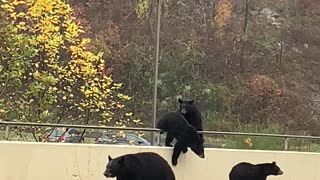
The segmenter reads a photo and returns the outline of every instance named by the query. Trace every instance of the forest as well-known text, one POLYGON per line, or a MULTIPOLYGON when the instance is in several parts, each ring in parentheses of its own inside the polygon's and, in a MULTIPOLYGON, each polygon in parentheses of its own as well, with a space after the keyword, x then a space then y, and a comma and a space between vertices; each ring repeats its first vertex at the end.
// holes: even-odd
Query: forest
MULTIPOLYGON (((205 130, 223 131, 256 132, 283 134, 320 135, 320 96, 319 92, 320 74, 320 1, 312 0, 188 0, 161 0, 160 52, 158 81, 157 118, 169 111, 176 111, 178 106, 177 98, 194 99, 202 112, 205 130)), ((157 0, 2 0, 0 11, 0 118, 5 121, 39 122, 54 123, 102 125, 126 127, 151 127, 155 60, 156 50, 157 0)))

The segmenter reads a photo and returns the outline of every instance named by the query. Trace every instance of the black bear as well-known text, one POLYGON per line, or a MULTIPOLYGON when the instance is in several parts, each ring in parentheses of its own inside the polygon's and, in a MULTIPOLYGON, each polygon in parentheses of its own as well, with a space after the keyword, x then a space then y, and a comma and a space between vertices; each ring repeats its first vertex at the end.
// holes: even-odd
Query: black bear
POLYGON ((266 180, 268 175, 275 175, 275 176, 284 174, 283 173, 282 171, 276 164, 276 162, 268 163, 257 164, 255 165, 250 163, 244 162, 238 164, 233 167, 229 174, 229 180, 266 180))
POLYGON ((192 151, 196 154, 201 158, 204 158, 204 151, 203 142, 202 142, 200 137, 195 128, 189 124, 185 118, 178 112, 169 112, 164 115, 159 121, 157 125, 157 128, 161 129, 163 132, 167 132, 166 141, 166 146, 171 146, 170 144, 174 138, 177 140, 176 144, 175 144, 173 153, 172 158, 172 163, 175 167, 177 164, 177 162, 182 150, 185 154, 187 151, 187 147, 190 147, 192 151))
POLYGON ((117 180, 175 180, 175 176, 170 166, 166 160, 159 155, 155 153, 151 152, 141 152, 143 153, 129 154, 124 155, 113 159, 109 156, 108 157, 109 161, 107 165, 104 173, 103 173, 105 177, 110 178, 116 177, 117 180))
MULTIPOLYGON (((203 131, 202 122, 202 118, 201 113, 197 107, 194 103, 194 100, 188 100, 190 101, 184 100, 178 99, 179 105, 179 111, 186 119, 189 123, 197 129, 197 131, 203 131)), ((204 141, 202 132, 200 135, 202 141, 204 141)))

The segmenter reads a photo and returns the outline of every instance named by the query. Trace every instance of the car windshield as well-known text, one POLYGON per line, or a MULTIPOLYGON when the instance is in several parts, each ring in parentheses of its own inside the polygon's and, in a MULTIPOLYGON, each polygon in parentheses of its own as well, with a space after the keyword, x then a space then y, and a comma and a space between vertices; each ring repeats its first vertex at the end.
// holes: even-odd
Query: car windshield
MULTIPOLYGON (((58 129, 54 129, 52 133, 51 132, 51 136, 60 136, 64 134, 62 133, 66 132, 58 129)), ((50 132, 49 131, 49 133, 50 133, 50 132)))
POLYGON ((134 141, 134 142, 141 139, 139 139, 139 138, 135 136, 130 134, 126 134, 127 141, 134 141))
MULTIPOLYGON (((65 133, 66 129, 55 128, 50 135, 50 136, 54 136, 58 137, 59 135, 59 137, 63 135, 65 133)), ((48 133, 49 133, 52 131, 50 130, 48 133)))
POLYGON ((136 143, 140 142, 141 143, 148 144, 150 143, 146 140, 134 134, 125 133, 123 137, 123 135, 120 135, 116 133, 107 133, 109 134, 104 134, 99 137, 102 139, 107 140, 111 140, 111 141, 119 143, 124 142, 128 143, 129 142, 136 143))

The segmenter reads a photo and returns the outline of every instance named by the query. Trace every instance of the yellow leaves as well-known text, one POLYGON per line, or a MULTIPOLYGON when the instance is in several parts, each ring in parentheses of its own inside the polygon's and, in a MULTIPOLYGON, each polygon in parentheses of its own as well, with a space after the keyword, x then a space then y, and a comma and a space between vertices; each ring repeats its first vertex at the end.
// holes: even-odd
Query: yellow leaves
POLYGON ((137 123, 141 122, 141 119, 134 119, 133 122, 137 123))
POLYGON ((19 12, 17 15, 17 17, 21 18, 26 17, 26 14, 23 12, 19 12))
POLYGON ((143 124, 141 119, 134 119, 131 121, 137 125, 142 125, 143 124))
POLYGON ((132 98, 130 96, 122 94, 123 93, 118 93, 117 96, 118 97, 123 100, 129 100, 132 98))
POLYGON ((88 89, 84 91, 84 95, 86 95, 88 97, 94 92, 88 89))
POLYGON ((120 109, 122 109, 126 106, 119 104, 117 104, 116 107, 120 109))
POLYGON ((15 8, 13 5, 14 4, 6 3, 8 2, 3 0, 1 1, 5 3, 2 5, 1 4, 1 8, 5 10, 9 13, 13 13, 15 8))
POLYGON ((137 13, 139 18, 142 18, 146 17, 148 10, 150 6, 150 0, 138 0, 136 8, 136 13, 137 13))
POLYGON ((15 6, 16 6, 20 5, 25 4, 25 0, 15 0, 11 3, 15 6))
POLYGON ((16 12, 12 12, 8 15, 15 20, 17 15, 16 12))
POLYGON ((0 108, 0 114, 5 114, 7 111, 4 109, 0 108))
POLYGON ((92 87, 93 92, 96 93, 100 93, 100 90, 96 87, 92 87))
POLYGON ((105 109, 106 103, 102 101, 100 101, 97 103, 97 107, 101 109, 105 109))
MULTIPOLYGON (((27 82, 28 94, 37 96, 41 93, 47 98, 45 103, 49 102, 55 112, 59 112, 59 108, 72 107, 72 113, 69 118, 84 118, 83 114, 87 112, 95 113, 97 120, 101 123, 118 122, 117 126, 124 126, 130 123, 133 113, 126 111, 123 102, 132 99, 130 96, 117 92, 122 88, 122 83, 114 83, 112 78, 109 74, 105 75, 101 72, 105 70, 105 62, 103 52, 93 53, 85 48, 91 47, 91 40, 88 38, 80 38, 80 34, 84 32, 82 27, 73 21, 72 13, 72 9, 65 1, 57 0, 12 0, 8 1, 2 0, 1 8, 5 11, 13 33, 15 37, 14 42, 15 47, 5 47, 7 51, 13 52, 17 52, 24 46, 28 45, 34 49, 30 54, 34 55, 24 57, 31 64, 29 69, 24 69, 12 75, 19 77, 25 73, 24 79, 31 79, 31 83, 27 82), (114 111, 117 115, 121 119, 115 119, 114 111), (16 7, 21 5, 23 5, 17 12, 16 7), (41 56, 46 58, 33 58, 41 56), (59 53, 63 50, 64 54, 59 53)), ((142 17, 149 5, 150 0, 141 0, 139 12, 142 17)), ((53 111, 45 109, 41 109, 41 115, 43 119, 50 116, 53 111)), ((142 120, 134 120, 133 123, 140 124, 142 120)))
POLYGON ((77 37, 79 36, 78 31, 79 30, 77 25, 74 23, 70 23, 68 27, 67 26, 67 31, 70 35, 70 37, 74 37, 72 38, 77 37))
POLYGON ((79 46, 80 47, 84 47, 91 42, 91 39, 87 38, 83 38, 80 43, 79 46))
POLYGON ((50 116, 50 114, 48 110, 43 111, 40 115, 40 119, 44 120, 50 116))
POLYGON ((66 28, 66 39, 72 42, 76 42, 73 40, 78 38, 80 33, 84 33, 84 32, 81 28, 80 26, 79 26, 74 22, 70 19, 66 20, 65 19, 64 25, 66 28))
POLYGON ((217 13, 215 17, 215 22, 217 26, 218 29, 221 29, 225 27, 227 23, 228 20, 230 19, 232 11, 231 12, 232 6, 230 0, 220 0, 216 8, 217 8, 217 13))
MULTIPOLYGON (((111 116, 113 115, 107 111, 106 111, 102 113, 102 116, 105 118, 103 119, 107 119, 111 116)), ((109 118, 109 120, 110 120, 110 119, 109 118)))
POLYGON ((55 87, 49 87, 49 91, 47 92, 51 93, 55 93, 59 90, 55 87))
POLYGON ((119 88, 123 87, 122 86, 122 83, 114 83, 114 87, 119 88))
POLYGON ((45 3, 41 4, 41 5, 43 9, 43 11, 47 12, 51 12, 53 9, 53 5, 55 4, 51 3, 47 3, 49 2, 45 3))
POLYGON ((27 28, 26 27, 26 23, 22 21, 20 22, 19 23, 16 27, 20 30, 26 30, 27 28))
MULTIPOLYGON (((116 122, 116 125, 119 127, 123 127, 124 128, 127 126, 123 123, 124 122, 120 120, 116 122)), ((123 131, 119 131, 119 134, 123 134, 125 132, 123 131)))
POLYGON ((29 12, 32 17, 41 17, 42 13, 41 1, 35 1, 33 6, 29 8, 29 12))
POLYGON ((69 6, 69 5, 58 0, 38 0, 31 2, 27 3, 29 7, 29 12, 32 17, 40 17, 45 14, 49 13, 54 14, 61 14, 65 12, 63 12, 66 8, 64 7, 69 6))

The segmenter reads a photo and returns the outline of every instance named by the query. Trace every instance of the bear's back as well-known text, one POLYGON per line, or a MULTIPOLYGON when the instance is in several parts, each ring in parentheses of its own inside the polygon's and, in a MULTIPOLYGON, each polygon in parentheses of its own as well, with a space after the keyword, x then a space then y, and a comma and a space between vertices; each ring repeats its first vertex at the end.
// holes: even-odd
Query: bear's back
POLYGON ((181 132, 185 131, 188 127, 189 126, 190 126, 186 119, 180 113, 176 112, 171 112, 167 113, 163 116, 160 119, 158 123, 157 128, 162 129, 165 131, 174 133, 177 132, 181 132))
POLYGON ((250 163, 244 162, 242 162, 234 166, 231 170, 229 174, 229 180, 261 180, 256 178, 260 177, 259 176, 256 166, 250 163))
POLYGON ((133 167, 129 167, 135 169, 135 177, 136 177, 140 180, 175 180, 175 176, 172 170, 167 161, 157 154, 152 152, 144 152, 140 153, 127 155, 126 160, 131 161, 129 160, 133 161, 132 164, 133 167))

